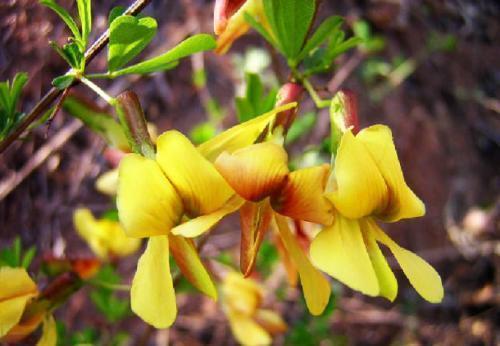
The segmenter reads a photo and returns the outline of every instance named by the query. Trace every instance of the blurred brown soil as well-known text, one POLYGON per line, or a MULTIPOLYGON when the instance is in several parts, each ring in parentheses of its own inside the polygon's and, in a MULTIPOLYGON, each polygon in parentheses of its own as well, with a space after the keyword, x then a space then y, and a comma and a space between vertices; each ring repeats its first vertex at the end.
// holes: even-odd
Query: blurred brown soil
MULTIPOLYGON (((414 73, 380 102, 370 101, 370 87, 360 79, 359 69, 342 85, 357 92, 362 126, 379 123, 388 124, 392 129, 407 182, 426 203, 427 212, 425 217, 389 225, 385 227, 400 244, 420 254, 435 266, 443 278, 446 294, 444 301, 438 305, 424 303, 407 284, 400 270, 395 270, 402 288, 394 306, 379 299, 367 299, 346 289, 331 320, 333 333, 346 336, 350 344, 386 345, 390 344, 493 345, 498 342, 499 324, 499 259, 490 245, 499 240, 500 97, 500 6, 496 1, 323 1, 320 18, 333 14, 346 15, 349 21, 359 18, 369 19, 377 33, 385 37, 388 44, 382 55, 388 59, 401 54, 408 58, 420 54, 431 32, 455 35, 458 48, 449 52, 433 53, 421 61, 414 73)), ((109 200, 95 191, 93 184, 98 175, 109 168, 102 155, 105 144, 89 131, 81 129, 0 202, 0 247, 9 243, 19 234, 25 244, 36 244, 41 252, 51 252, 65 241, 66 253, 88 255, 90 250, 76 237, 71 220, 74 208, 85 205, 98 214, 110 208, 109 200)), ((12 78, 16 71, 27 71, 31 77, 21 105, 28 111, 49 87, 51 79, 66 70, 64 63, 48 46, 49 39, 63 43, 67 34, 57 17, 32 0, 10 0, 0 3, 0 80, 12 78)), ((185 59, 177 70, 136 80, 131 77, 118 85, 102 84, 120 90, 130 87, 139 94, 149 120, 157 124, 161 131, 171 128, 187 131, 204 118, 200 96, 192 85, 190 59, 185 59)), ((150 339, 168 337, 174 345, 235 344, 222 315, 215 305, 200 297, 181 295, 179 299, 180 317, 168 335, 154 332, 150 339)), ((187 35, 196 32, 211 32, 212 2, 197 0, 155 1, 144 12, 158 19, 160 32, 147 52, 164 50, 187 35)), ((50 126, 41 126, 0 154, 0 182, 20 169, 41 146, 71 121, 67 114, 59 113, 50 126)), ((234 107, 231 103, 234 92, 235 76, 229 56, 218 57, 206 53, 205 58, 210 91, 228 111, 226 124, 234 124, 234 107)), ((103 323, 87 301, 83 290, 58 315, 72 329, 103 323)), ((204 253, 210 255, 217 249, 237 244, 239 235, 229 222, 204 253)), ((123 1, 93 2, 97 19, 93 39, 105 29, 107 11, 114 5, 126 5, 123 1)), ((320 113, 318 125, 305 142, 318 143, 327 133, 327 114, 320 113)), ((137 339, 149 333, 147 327, 135 318, 129 318, 123 324, 137 339)), ((287 303, 274 302, 291 326, 301 315, 287 303)), ((242 52, 250 45, 262 46, 263 42, 252 33, 235 44, 233 51, 242 52)), ((133 274, 136 258, 123 261, 119 269, 129 277, 133 274)), ((91 65, 96 71, 105 67, 105 53, 91 65)), ((95 96, 79 86, 75 91, 91 100, 95 96)), ((326 85, 332 76, 315 79, 317 86, 326 85)), ((69 9, 74 1, 60 0, 60 4, 69 9)), ((311 102, 304 102, 303 109, 312 108, 311 102)))

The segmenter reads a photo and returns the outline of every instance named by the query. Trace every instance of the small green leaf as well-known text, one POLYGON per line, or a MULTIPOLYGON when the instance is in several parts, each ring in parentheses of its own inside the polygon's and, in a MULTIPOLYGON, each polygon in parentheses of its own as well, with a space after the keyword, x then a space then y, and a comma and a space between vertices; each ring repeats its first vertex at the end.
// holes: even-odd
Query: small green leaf
POLYGON ((296 59, 301 50, 305 39, 307 35, 315 13, 316 2, 309 0, 296 0, 292 1, 284 0, 264 0, 264 9, 265 13, 273 32, 277 38, 283 54, 291 61, 292 65, 296 64, 296 59))
POLYGON ((92 25, 92 19, 91 0, 77 0, 78 13, 79 15, 81 26, 81 37, 85 47, 88 41, 88 37, 91 31, 92 25))
POLYGON ((207 141, 215 136, 217 132, 217 130, 214 125, 208 122, 204 122, 195 126, 191 131, 190 133, 190 137, 194 144, 198 145, 202 143, 207 141))
POLYGON ((88 127, 102 136, 112 146, 123 149, 129 147, 127 139, 120 124, 109 114, 89 107, 86 103, 73 96, 68 96, 63 103, 63 109, 73 116, 81 120, 88 127))
MULTIPOLYGON (((64 21, 70 30, 73 34, 76 41, 81 43, 82 39, 80 32, 77 25, 71 16, 64 8, 59 5, 53 0, 40 0, 40 4, 44 5, 52 10, 64 21)), ((81 48, 84 49, 84 47, 81 48)))
POLYGON ((261 114, 268 112, 273 108, 276 98, 277 91, 273 89, 265 96, 263 84, 262 83, 258 74, 252 73, 246 73, 245 77, 246 83, 246 90, 245 97, 236 97, 235 102, 238 120, 241 122, 247 121, 261 114))
POLYGON ((11 104, 11 108, 10 112, 12 113, 16 111, 16 106, 19 100, 21 93, 21 92, 28 80, 28 74, 24 72, 20 72, 22 73, 16 73, 16 74, 13 80, 10 93, 11 104))
POLYGON ((73 83, 75 79, 74 76, 70 75, 64 75, 62 76, 56 77, 54 80, 53 78, 52 85, 55 87, 60 90, 63 90, 67 88, 73 83))
POLYGON ((211 50, 216 47, 216 42, 212 36, 207 34, 199 34, 188 38, 167 52, 163 54, 153 58, 125 68, 115 71, 110 74, 112 78, 123 75, 130 74, 147 74, 167 70, 173 68, 178 64, 178 60, 184 57, 203 51, 211 50))
POLYGON ((70 66, 76 70, 82 71, 84 66, 85 61, 84 56, 78 44, 74 42, 64 45, 63 48, 59 47, 56 43, 51 41, 50 44, 52 48, 56 50, 56 51, 70 66))
POLYGON ((278 43, 274 40, 271 34, 267 32, 267 31, 261 23, 260 23, 254 18, 249 14, 245 12, 244 17, 247 23, 253 28, 262 36, 266 39, 266 41, 274 47, 279 50, 282 50, 278 43))
POLYGON ((126 10, 127 9, 123 6, 117 6, 113 8, 112 9, 108 16, 108 25, 112 25, 110 24, 117 18, 122 15, 126 10))
POLYGON ((111 73, 122 67, 137 55, 149 44, 156 34, 157 28, 157 23, 155 19, 151 17, 146 17, 138 19, 132 16, 126 15, 122 15, 111 22, 110 27, 110 33, 108 53, 108 68, 111 73))
POLYGON ((19 266, 21 261, 21 249, 22 251, 21 244, 21 240, 19 236, 15 238, 13 244, 13 255, 15 266, 19 266))
POLYGON ((25 253, 22 260, 21 265, 23 268, 28 269, 36 253, 36 248, 33 246, 29 248, 25 253))
POLYGON ((339 29, 343 22, 342 18, 338 16, 332 16, 327 19, 321 23, 321 24, 311 37, 307 41, 304 47, 301 52, 297 58, 297 62, 303 60, 306 55, 313 50, 319 46, 334 32, 339 29))

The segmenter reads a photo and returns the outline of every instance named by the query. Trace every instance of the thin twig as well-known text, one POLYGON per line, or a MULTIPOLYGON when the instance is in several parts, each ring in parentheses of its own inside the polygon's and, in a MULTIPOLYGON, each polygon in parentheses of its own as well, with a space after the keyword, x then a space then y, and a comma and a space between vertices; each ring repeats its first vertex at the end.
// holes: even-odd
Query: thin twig
MULTIPOLYGON (((0 144, 0 154, 25 131, 27 127, 45 113, 45 112, 61 94, 62 90, 52 87, 23 119, 20 125, 17 126, 15 130, 8 135, 0 144)), ((92 61, 95 57, 107 44, 109 40, 109 30, 106 30, 85 53, 85 59, 86 65, 92 61)), ((137 0, 123 13, 126 15, 135 15, 141 12, 144 7, 149 4, 151 0, 137 0)), ((69 88, 78 84, 76 81, 69 88)))

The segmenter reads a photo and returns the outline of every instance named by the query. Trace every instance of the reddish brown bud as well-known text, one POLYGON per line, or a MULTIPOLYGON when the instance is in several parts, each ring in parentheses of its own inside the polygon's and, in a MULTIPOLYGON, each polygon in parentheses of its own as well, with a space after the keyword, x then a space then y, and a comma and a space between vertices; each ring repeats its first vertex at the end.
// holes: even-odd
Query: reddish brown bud
POLYGON ((344 89, 339 91, 335 96, 332 102, 331 111, 334 118, 335 122, 339 128, 343 131, 345 131, 350 128, 352 130, 353 134, 357 134, 359 131, 359 125, 357 105, 357 97, 353 91, 344 89))
MULTIPOLYGON (((299 102, 300 99, 304 90, 302 86, 296 83, 287 83, 282 86, 278 93, 276 102, 274 106, 279 106, 287 104, 293 102, 299 102)), ((276 118, 275 126, 283 126, 285 134, 295 119, 297 113, 298 107, 279 113, 276 118)))

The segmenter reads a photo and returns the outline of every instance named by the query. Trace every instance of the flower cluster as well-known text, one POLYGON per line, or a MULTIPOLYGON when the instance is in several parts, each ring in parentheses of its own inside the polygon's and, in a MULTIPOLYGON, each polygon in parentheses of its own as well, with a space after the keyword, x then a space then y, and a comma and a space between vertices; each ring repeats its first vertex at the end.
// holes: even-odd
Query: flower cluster
POLYGON ((227 215, 239 210, 241 223, 241 242, 240 265, 244 277, 251 274, 260 244, 270 226, 275 228, 288 258, 298 272, 306 303, 311 313, 317 315, 322 313, 330 297, 330 285, 320 270, 354 289, 372 296, 382 296, 392 301, 397 295, 397 281, 379 247, 379 243, 388 247, 397 259, 410 282, 423 298, 431 302, 439 302, 443 295, 440 277, 431 266, 418 256, 399 246, 377 226, 376 221, 389 222, 424 215, 424 205, 405 183, 389 128, 380 124, 367 128, 355 135, 351 126, 344 130, 333 163, 291 171, 288 167, 288 156, 283 144, 284 129, 278 115, 297 106, 293 103, 275 109, 271 112, 229 129, 197 148, 178 131, 167 131, 158 137, 156 157, 147 158, 136 154, 129 154, 120 162, 117 202, 120 220, 128 237, 149 238, 147 249, 140 259, 132 285, 131 295, 132 309, 147 322, 158 328, 170 326, 176 315, 175 293, 169 267, 170 250, 183 274, 201 291, 215 299, 217 294, 209 274, 199 257, 192 239, 208 231, 227 215), (323 227, 311 243, 309 252, 303 247, 290 227, 291 220, 312 222, 323 227))

